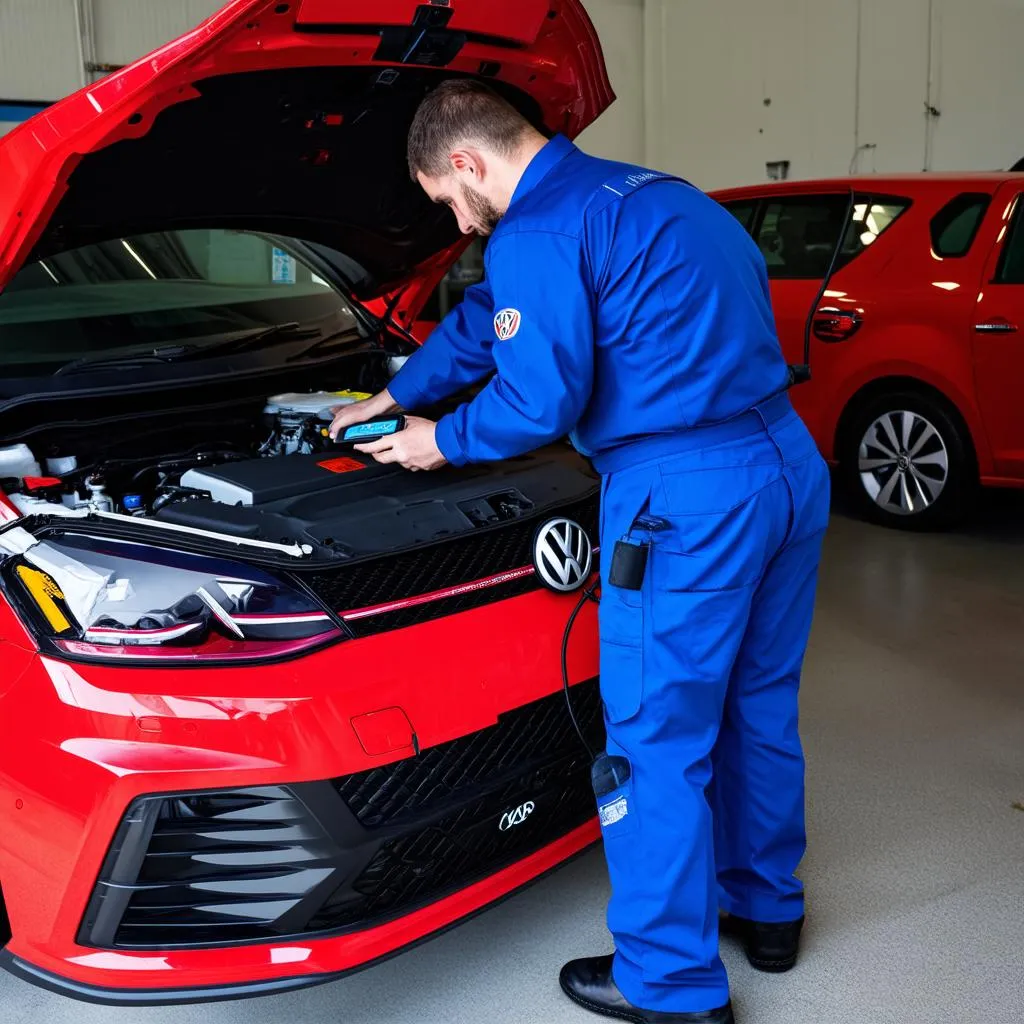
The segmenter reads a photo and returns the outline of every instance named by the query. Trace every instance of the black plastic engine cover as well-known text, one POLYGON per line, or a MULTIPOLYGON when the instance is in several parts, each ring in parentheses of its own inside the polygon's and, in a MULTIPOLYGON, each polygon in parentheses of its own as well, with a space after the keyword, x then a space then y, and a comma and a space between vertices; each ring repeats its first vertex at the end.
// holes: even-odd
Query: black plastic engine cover
POLYGON ((312 544, 319 552, 349 558, 381 554, 464 534, 579 500, 596 490, 596 476, 583 459, 568 447, 560 444, 531 455, 497 464, 414 474, 394 466, 383 466, 358 453, 340 451, 308 456, 295 455, 236 462, 203 470, 203 475, 251 495, 252 505, 237 505, 203 499, 189 500, 166 506, 155 518, 185 526, 271 542, 312 544))

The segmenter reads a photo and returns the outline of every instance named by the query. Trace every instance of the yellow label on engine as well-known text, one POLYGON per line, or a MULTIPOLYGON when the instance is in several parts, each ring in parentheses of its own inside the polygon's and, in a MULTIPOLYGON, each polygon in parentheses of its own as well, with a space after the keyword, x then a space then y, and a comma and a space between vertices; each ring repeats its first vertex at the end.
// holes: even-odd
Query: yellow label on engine
POLYGON ((353 401, 363 401, 371 398, 373 394, 347 390, 342 390, 328 393, 340 398, 347 398, 353 401))

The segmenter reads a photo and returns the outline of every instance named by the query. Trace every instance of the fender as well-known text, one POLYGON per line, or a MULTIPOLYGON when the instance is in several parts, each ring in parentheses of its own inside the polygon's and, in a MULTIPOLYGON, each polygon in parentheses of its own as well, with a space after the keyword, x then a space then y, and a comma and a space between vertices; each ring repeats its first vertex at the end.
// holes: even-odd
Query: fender
POLYGON ((827 443, 827 451, 823 443, 823 455, 832 462, 836 459, 837 434, 841 421, 851 404, 864 389, 888 380, 917 381, 936 391, 954 406, 966 423, 978 461, 980 473, 984 476, 992 472, 992 457, 979 412, 973 395, 966 392, 957 385, 955 378, 936 372, 935 368, 916 361, 896 358, 868 364, 842 381, 841 386, 818 404, 824 411, 820 437, 827 443))

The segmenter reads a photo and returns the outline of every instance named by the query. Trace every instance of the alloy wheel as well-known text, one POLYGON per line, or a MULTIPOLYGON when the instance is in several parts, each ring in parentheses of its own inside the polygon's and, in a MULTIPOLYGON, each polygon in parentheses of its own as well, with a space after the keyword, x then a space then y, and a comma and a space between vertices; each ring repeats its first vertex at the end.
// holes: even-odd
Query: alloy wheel
POLYGON ((950 461, 945 440, 933 424, 920 414, 907 410, 885 412, 871 423, 861 441, 858 454, 858 469, 863 487, 878 507, 891 514, 905 516, 920 514, 937 502, 948 481, 950 461))

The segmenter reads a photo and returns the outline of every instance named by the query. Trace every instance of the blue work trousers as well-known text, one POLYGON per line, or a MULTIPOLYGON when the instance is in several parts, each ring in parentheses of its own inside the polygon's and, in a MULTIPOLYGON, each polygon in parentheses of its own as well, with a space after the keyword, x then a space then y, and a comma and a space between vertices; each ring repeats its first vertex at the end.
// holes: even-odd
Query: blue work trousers
POLYGON ((798 729, 798 686, 811 625, 820 552, 829 512, 829 472, 806 428, 784 395, 727 427, 683 435, 677 452, 668 438, 594 462, 602 472, 601 684, 608 734, 607 753, 628 759, 632 776, 618 791, 598 799, 612 888, 607 920, 616 945, 614 976, 621 991, 635 1006, 665 1012, 694 1012, 722 1006, 729 998, 727 975, 718 948, 718 909, 767 923, 797 920, 804 912, 803 888, 795 873, 805 851, 804 760, 798 729), (650 544, 646 574, 639 591, 613 586, 607 578, 617 540, 650 544))

